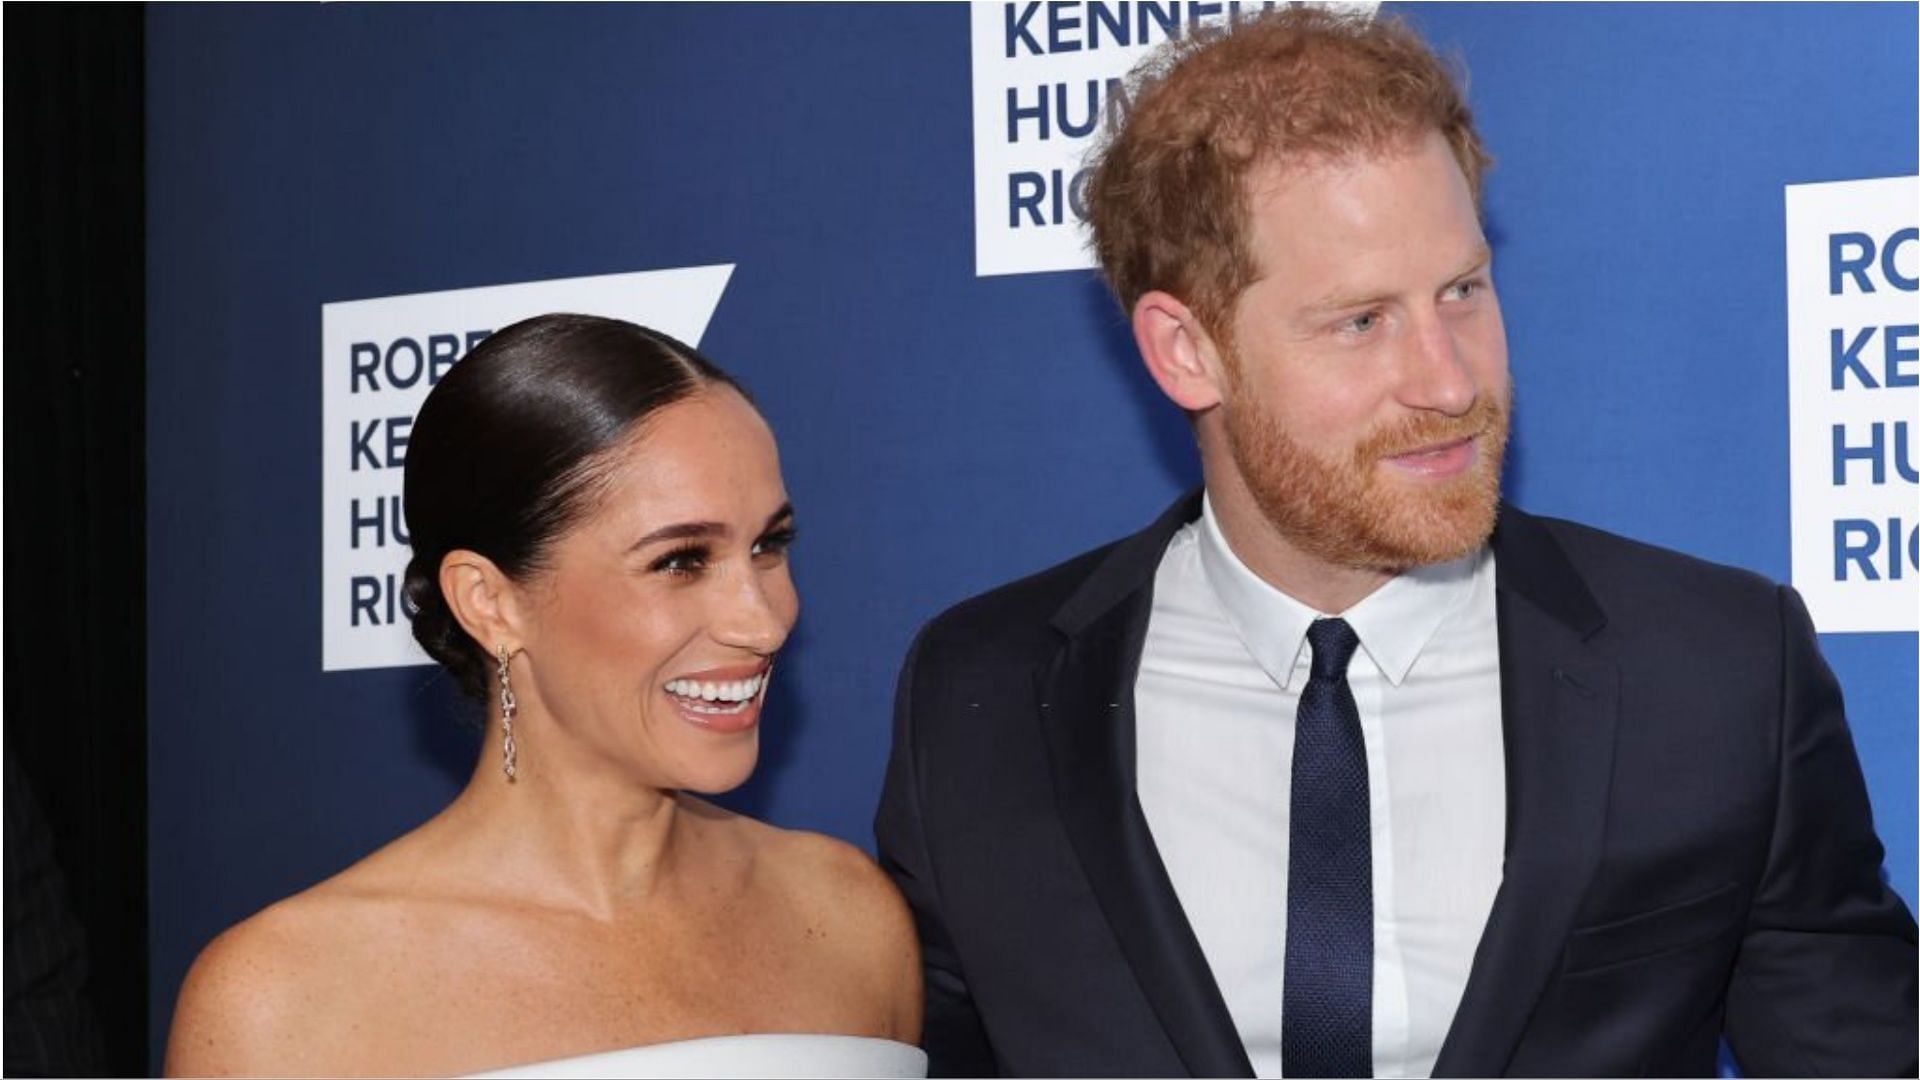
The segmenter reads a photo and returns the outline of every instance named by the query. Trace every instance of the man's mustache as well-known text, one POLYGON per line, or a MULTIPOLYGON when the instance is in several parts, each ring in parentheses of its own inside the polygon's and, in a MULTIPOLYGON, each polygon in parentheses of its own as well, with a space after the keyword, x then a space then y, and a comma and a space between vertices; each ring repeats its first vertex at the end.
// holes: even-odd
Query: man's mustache
POLYGON ((1457 416, 1429 413, 1411 415, 1370 434, 1355 447, 1354 454, 1356 463, 1363 466, 1388 458, 1498 431, 1504 433, 1509 418, 1505 392, 1480 394, 1467 412, 1457 416))

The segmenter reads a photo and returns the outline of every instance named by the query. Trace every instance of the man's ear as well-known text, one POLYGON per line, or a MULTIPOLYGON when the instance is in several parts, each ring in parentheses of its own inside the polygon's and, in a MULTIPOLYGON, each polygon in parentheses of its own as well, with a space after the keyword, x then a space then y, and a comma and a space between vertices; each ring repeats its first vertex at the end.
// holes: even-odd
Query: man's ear
POLYGON ((467 633, 492 656, 504 645, 511 654, 520 650, 525 641, 519 588, 489 558, 469 550, 456 548, 441 559, 439 585, 453 615, 467 633))
POLYGON ((1219 404, 1222 399, 1222 370, 1216 346, 1189 307, 1167 292, 1155 290, 1142 294, 1133 307, 1131 322, 1136 345, 1151 376, 1169 398, 1189 413, 1198 413, 1219 404))

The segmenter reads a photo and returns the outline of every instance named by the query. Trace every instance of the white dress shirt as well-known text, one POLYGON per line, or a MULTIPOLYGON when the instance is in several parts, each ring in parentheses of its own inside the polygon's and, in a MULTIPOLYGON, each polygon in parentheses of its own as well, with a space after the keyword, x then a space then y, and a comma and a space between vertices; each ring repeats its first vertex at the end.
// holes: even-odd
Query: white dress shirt
MULTIPOLYGON (((1291 764, 1298 697, 1311 672, 1306 630, 1320 614, 1266 583, 1232 554, 1208 503, 1201 518, 1175 536, 1158 567, 1151 617, 1136 687, 1138 793, 1156 845, 1258 1076, 1280 1076, 1287 903, 1291 764)), ((1342 614, 1360 640, 1347 673, 1365 740, 1369 777, 1374 920, 1373 1059, 1375 1076, 1429 1076, 1451 1023, 1503 869, 1505 783, 1492 551, 1485 548, 1461 560, 1404 573, 1342 614)))

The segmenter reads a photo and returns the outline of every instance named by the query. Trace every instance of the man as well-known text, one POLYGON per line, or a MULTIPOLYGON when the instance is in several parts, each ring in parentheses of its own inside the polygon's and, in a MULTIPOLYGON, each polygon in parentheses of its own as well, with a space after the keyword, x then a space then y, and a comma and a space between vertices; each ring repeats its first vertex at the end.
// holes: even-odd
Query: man
POLYGON ((1153 379, 1192 419, 1206 486, 1139 534, 951 609, 920 634, 901 674, 894 753, 876 828, 883 860, 915 908, 927 960, 927 1044, 936 1074, 1383 1075, 1712 1074, 1723 1033, 1749 1074, 1914 1074, 1915 924, 1878 873, 1881 855, 1836 688, 1797 596, 1756 578, 1498 503, 1510 399, 1505 340, 1476 202, 1486 159, 1459 94, 1424 45, 1405 27, 1292 7, 1183 50, 1141 87, 1088 187, 1095 246, 1153 379))

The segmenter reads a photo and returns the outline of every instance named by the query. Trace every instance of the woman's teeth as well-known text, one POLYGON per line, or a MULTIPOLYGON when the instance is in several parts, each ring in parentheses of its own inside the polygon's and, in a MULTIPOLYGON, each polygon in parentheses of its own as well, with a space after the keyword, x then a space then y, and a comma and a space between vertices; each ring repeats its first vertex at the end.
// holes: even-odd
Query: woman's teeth
POLYGON ((733 712, 745 707, 746 703, 759 694, 766 682, 768 676, 764 673, 743 680, 709 681, 677 679, 666 682, 665 690, 683 699, 683 704, 696 711, 715 712, 733 712), (702 708, 700 703, 721 702, 720 708, 702 708))

